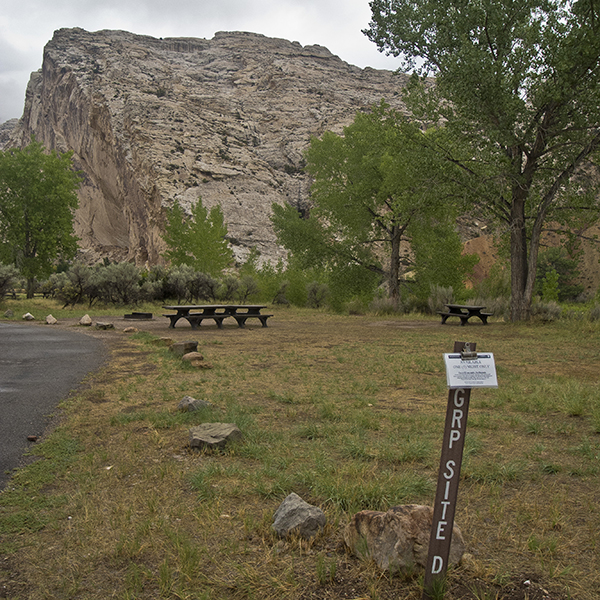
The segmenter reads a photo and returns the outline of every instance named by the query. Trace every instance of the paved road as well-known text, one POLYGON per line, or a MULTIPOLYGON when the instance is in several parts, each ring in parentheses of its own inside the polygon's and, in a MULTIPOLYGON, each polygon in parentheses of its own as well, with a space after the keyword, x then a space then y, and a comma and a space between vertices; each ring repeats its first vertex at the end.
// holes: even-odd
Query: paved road
POLYGON ((10 475, 6 473, 19 465, 23 454, 31 444, 26 438, 31 435, 40 436, 48 424, 50 415, 60 401, 76 388, 86 375, 100 366, 105 358, 104 346, 101 341, 80 333, 33 325, 0 323, 0 491, 4 488, 10 475))

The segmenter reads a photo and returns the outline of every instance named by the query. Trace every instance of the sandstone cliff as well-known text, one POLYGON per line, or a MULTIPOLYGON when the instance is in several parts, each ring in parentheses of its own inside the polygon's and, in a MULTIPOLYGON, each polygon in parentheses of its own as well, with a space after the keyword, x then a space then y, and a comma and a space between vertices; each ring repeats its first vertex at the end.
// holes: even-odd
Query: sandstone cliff
POLYGON ((27 92, 24 115, 12 133, 9 145, 26 145, 33 134, 49 147, 73 151, 77 166, 84 174, 75 226, 83 250, 91 260, 102 257, 153 264, 160 260, 164 209, 177 200, 189 207, 201 195, 205 206, 221 205, 237 259, 243 260, 251 247, 257 247, 264 259, 275 260, 282 256, 269 221, 272 203, 305 203, 310 183, 302 172, 302 153, 312 137, 328 130, 339 131, 353 120, 356 111, 365 109, 384 99, 394 107, 402 109, 399 92, 407 79, 405 75, 350 66, 321 46, 303 47, 298 43, 247 33, 217 33, 212 40, 181 38, 159 39, 118 31, 87 32, 78 28, 58 30, 45 48, 42 70, 32 74, 27 92))

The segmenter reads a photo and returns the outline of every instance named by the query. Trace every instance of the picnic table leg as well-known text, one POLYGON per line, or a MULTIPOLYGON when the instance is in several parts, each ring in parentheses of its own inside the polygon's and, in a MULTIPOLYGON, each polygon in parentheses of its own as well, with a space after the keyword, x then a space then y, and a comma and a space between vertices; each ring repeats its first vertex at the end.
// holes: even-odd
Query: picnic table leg
POLYGON ((239 315, 236 315, 235 318, 237 320, 239 328, 243 328, 245 327, 245 323, 248 317, 244 315, 243 316, 239 315))

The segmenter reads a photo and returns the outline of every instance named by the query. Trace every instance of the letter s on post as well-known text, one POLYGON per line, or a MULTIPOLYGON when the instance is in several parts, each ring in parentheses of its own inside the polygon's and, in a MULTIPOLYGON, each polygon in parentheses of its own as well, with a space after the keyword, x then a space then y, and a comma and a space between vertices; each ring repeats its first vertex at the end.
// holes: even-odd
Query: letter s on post
POLYGON ((456 464, 454 460, 448 460, 446 463, 446 467, 447 471, 448 472, 444 473, 444 477, 449 480, 453 478, 455 473, 454 468, 456 464))

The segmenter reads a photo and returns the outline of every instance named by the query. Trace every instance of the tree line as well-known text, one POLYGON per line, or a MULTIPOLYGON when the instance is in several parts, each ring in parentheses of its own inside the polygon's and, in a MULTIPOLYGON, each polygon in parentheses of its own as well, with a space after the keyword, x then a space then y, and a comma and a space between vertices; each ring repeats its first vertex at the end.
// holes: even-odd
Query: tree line
MULTIPOLYGON (((314 283, 312 290, 327 289, 328 301, 336 310, 351 298, 363 301, 384 295, 394 310, 411 303, 424 305, 436 286, 466 298, 464 283, 477 258, 464 255, 456 229, 457 216, 467 214, 493 224, 497 242, 506 255, 510 289, 510 317, 514 322, 530 318, 535 295, 564 299, 571 281, 559 270, 576 257, 576 235, 598 220, 600 201, 597 163, 600 146, 600 44, 598 8, 592 0, 486 0, 476 3, 453 0, 371 0, 372 20, 364 33, 382 50, 398 57, 400 66, 413 73, 409 84, 402 92, 407 114, 393 110, 384 102, 356 115, 340 136, 329 131, 309 143, 305 170, 313 179, 311 197, 305 206, 273 205, 272 222, 280 243, 288 250, 288 264, 271 267, 314 283), (543 247, 544 234, 552 230, 566 242, 551 262, 543 247)), ((71 167, 71 154, 46 153, 35 140, 26 149, 0 152, 0 262, 15 265, 28 282, 28 294, 32 293, 35 280, 50 276, 59 258, 72 261, 78 244, 71 227, 79 176, 71 167)), ((167 213, 165 230, 166 258, 176 269, 186 267, 214 279, 234 267, 221 208, 204 209, 201 198, 188 211, 176 203, 167 213)), ((105 280, 106 291, 115 287, 105 280)))

